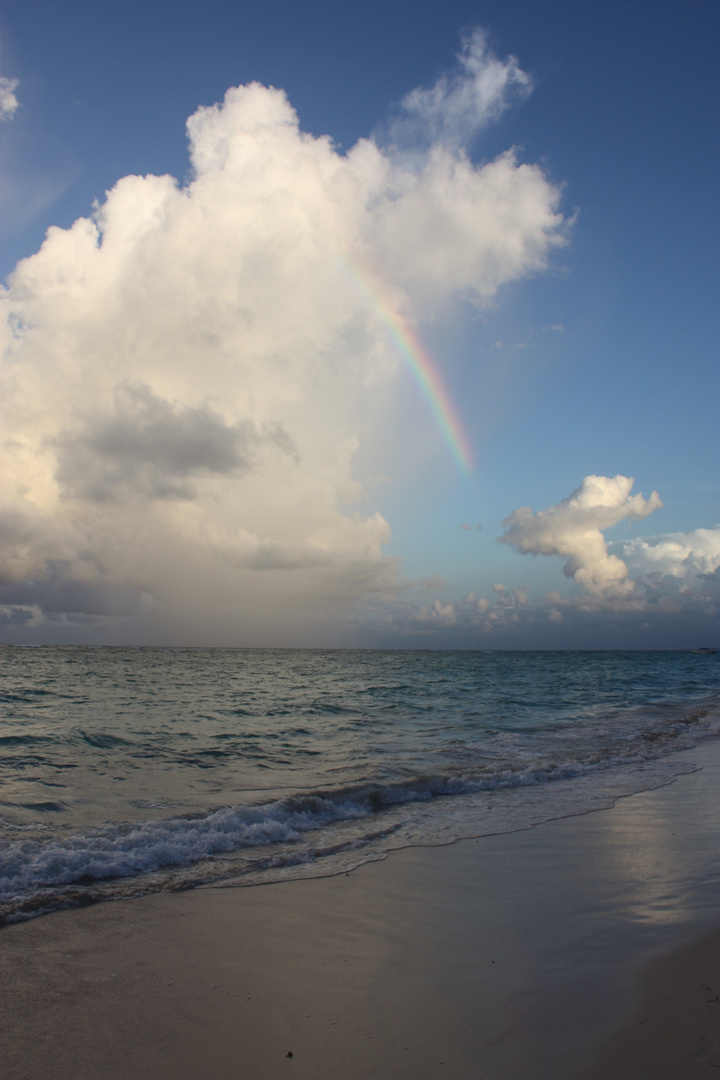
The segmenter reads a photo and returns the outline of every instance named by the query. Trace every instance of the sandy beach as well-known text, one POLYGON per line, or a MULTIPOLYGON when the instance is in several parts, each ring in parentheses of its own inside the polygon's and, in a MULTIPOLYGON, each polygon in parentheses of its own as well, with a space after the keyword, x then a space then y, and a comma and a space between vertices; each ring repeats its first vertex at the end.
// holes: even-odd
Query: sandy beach
POLYGON ((720 828, 720 742, 712 740, 681 756, 701 767, 661 789, 621 799, 612 809, 555 821, 524 832, 467 840, 445 847, 406 849, 348 875, 245 888, 211 888, 65 911, 2 929, 0 1074, 7 1080, 187 1080, 202 1076, 219 1080, 378 1078, 385 1080, 600 1080, 605 1077, 656 1080, 688 1080, 716 1075, 720 1064, 720 860, 716 839, 720 828))
POLYGON ((647 965, 641 980, 642 991, 638 1007, 624 1028, 595 1053, 592 1065, 582 1072, 578 1080, 601 1080, 610 1076, 623 1080, 644 1077, 660 1080, 694 1080, 714 1075, 714 1070, 720 1070, 720 932, 699 939, 647 965))

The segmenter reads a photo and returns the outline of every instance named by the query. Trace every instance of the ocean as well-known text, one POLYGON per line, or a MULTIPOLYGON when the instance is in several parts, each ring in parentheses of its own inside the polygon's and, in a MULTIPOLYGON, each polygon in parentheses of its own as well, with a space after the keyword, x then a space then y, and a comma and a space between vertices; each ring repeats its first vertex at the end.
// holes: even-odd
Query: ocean
POLYGON ((45 647, 0 647, 0 922, 13 922, 61 908, 109 899, 200 886, 230 886, 343 873, 405 845, 441 845, 457 839, 525 829, 539 822, 605 807, 624 795, 664 784, 693 767, 691 757, 674 753, 720 731, 720 656, 687 652, 580 652, 267 650, 45 647))

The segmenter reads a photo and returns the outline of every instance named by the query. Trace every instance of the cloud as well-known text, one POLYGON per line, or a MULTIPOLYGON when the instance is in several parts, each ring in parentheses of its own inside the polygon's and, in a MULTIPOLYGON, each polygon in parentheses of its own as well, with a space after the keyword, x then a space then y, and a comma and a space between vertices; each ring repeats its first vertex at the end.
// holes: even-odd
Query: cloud
POLYGON ((297 459, 297 453, 291 439, 277 422, 259 431, 251 420, 228 425, 219 414, 207 406, 177 407, 155 395, 146 385, 121 383, 115 390, 112 410, 89 417, 79 430, 60 432, 56 438, 58 467, 56 478, 65 496, 98 501, 125 500, 133 497, 158 498, 194 498, 197 491, 190 478, 222 474, 237 475, 252 467, 260 447, 272 444, 297 459))
MULTIPOLYGON (((528 587, 495 583, 489 591, 491 599, 471 591, 460 601, 438 600, 418 608, 401 595, 393 602, 385 602, 386 622, 398 639, 411 644, 418 632, 442 631, 442 641, 455 647, 534 648, 686 648, 718 643, 720 631, 720 527, 638 538, 609 543, 626 568, 627 576, 616 586, 585 589, 571 596, 554 589, 532 598, 528 587)), ((646 512, 650 499, 634 503, 634 510, 646 512)), ((630 498, 630 489, 625 487, 626 494, 619 504, 630 498)), ((569 503, 577 492, 559 506, 569 503)))
POLYGON ((602 532, 624 520, 641 520, 663 505, 656 491, 646 500, 641 494, 629 495, 635 480, 619 475, 613 478, 591 475, 567 498, 547 510, 533 514, 529 507, 520 508, 504 520, 505 531, 500 540, 522 552, 537 555, 558 555, 566 559, 563 571, 566 576, 574 578, 588 592, 597 596, 628 597, 635 589, 635 585, 628 577, 628 567, 622 559, 610 553, 602 532))
POLYGON ((418 622, 429 624, 433 627, 441 626, 446 627, 455 625, 457 621, 457 613, 454 603, 443 604, 440 600, 436 600, 432 605, 422 607, 419 612, 415 616, 418 622))
POLYGON ((567 242, 558 210, 560 192, 550 187, 539 167, 518 162, 515 152, 506 153, 482 167, 474 166, 468 159, 437 148, 431 152, 420 175, 393 169, 388 175, 390 196, 379 205, 368 224, 372 247, 390 280, 404 290, 417 310, 435 310, 448 296, 461 295, 480 308, 490 302, 502 285, 545 269, 551 251, 567 242))
POLYGON ((499 539, 526 553, 556 555, 565 558, 564 573, 583 587, 577 595, 565 595, 554 589, 532 600, 527 589, 494 585, 494 604, 469 593, 459 611, 456 633, 479 632, 497 642, 535 647, 621 647, 685 648, 718 638, 720 607, 720 527, 607 542, 602 531, 624 520, 642 520, 663 504, 655 491, 646 499, 640 494, 632 495, 633 480, 627 477, 588 476, 573 494, 549 509, 533 514, 528 507, 517 510, 505 520, 506 531, 499 539))
POLYGON ((188 122, 192 175, 184 186, 169 176, 125 176, 94 211, 67 229, 51 228, 40 252, 20 262, 0 293, 1 411, 0 508, 0 601, 52 614, 82 612, 90 619, 126 618, 123 636, 196 642, 264 643, 310 641, 342 611, 395 591, 398 584, 398 560, 385 554, 391 527, 379 512, 356 513, 350 507, 366 490, 355 473, 357 452, 391 402, 400 364, 384 318, 352 280, 355 262, 369 268, 390 303, 411 323, 460 294, 482 307, 506 284, 541 269, 564 236, 558 193, 539 169, 506 155, 479 167, 445 145, 434 145, 411 168, 367 139, 342 155, 328 138, 306 134, 282 91, 253 84, 230 89, 221 103, 198 109, 188 122))
POLYGON ((700 585, 701 581, 715 574, 720 566, 720 526, 710 529, 702 529, 666 534, 654 537, 644 537, 622 542, 617 545, 622 551, 622 557, 634 578, 644 581, 649 587, 657 589, 663 581, 667 584, 668 579, 675 579, 686 584, 700 585))
POLYGON ((469 606, 481 614, 485 614, 489 606, 489 601, 485 598, 477 598, 474 592, 471 592, 463 598, 463 603, 469 606))
POLYGON ((14 92, 18 85, 18 80, 0 76, 0 122, 12 118, 19 106, 18 100, 14 92))
POLYGON ((402 99, 388 126, 387 140, 401 147, 432 144, 454 150, 467 146, 477 132, 499 118, 511 104, 528 96, 532 89, 532 78, 521 69, 514 55, 501 61, 490 48, 484 29, 476 28, 462 37, 457 70, 441 76, 431 88, 414 88, 402 99))
POLYGON ((636 585, 636 594, 642 597, 642 608, 656 616, 674 617, 697 617, 699 626, 707 618, 717 617, 720 610, 720 525, 710 529, 701 529, 640 538, 613 544, 620 552, 636 585))
MULTIPOLYGON (((487 621, 486 626, 491 628, 497 622, 504 623, 508 621, 515 622, 519 620, 518 610, 527 606, 529 601, 529 589, 525 587, 508 587, 501 583, 497 583, 492 586, 495 596, 495 606, 491 609, 485 608, 487 615, 487 621)), ((476 606, 479 612, 483 610, 478 602, 476 606)))
POLYGON ((48 561, 40 578, 0 586, 0 603, 12 610, 26 611, 35 608, 49 615, 61 613, 107 616, 126 616, 136 614, 142 605, 143 596, 139 590, 125 589, 100 581, 79 580, 68 574, 68 568, 64 563, 48 561))

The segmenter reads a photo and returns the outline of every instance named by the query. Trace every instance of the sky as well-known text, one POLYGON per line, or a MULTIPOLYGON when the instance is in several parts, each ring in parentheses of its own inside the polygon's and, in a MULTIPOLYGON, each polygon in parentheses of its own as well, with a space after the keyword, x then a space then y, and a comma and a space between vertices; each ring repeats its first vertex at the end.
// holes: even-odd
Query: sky
POLYGON ((0 440, 0 642, 412 648, 685 648, 720 645, 720 493, 717 424, 718 139, 717 11, 709 4, 506 1, 227 2, 7 3, 0 10, 0 440))

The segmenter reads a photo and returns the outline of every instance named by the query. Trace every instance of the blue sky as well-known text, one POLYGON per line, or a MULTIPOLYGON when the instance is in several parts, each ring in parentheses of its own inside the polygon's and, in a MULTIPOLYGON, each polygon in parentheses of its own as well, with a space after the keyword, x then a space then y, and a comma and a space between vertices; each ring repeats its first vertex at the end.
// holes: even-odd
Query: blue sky
POLYGON ((3 640, 448 647, 679 647, 718 642, 720 485, 718 481, 716 300, 718 140, 717 14, 708 4, 444 3, 276 3, 255 4, 5 5, 0 20, 0 75, 9 100, 0 129, 0 273, 7 278, 5 355, 4 565, 0 567, 3 640), (338 253, 371 275, 375 287, 418 334, 437 367, 474 449, 471 473, 459 470, 411 373, 397 352, 377 311, 360 309, 337 264, 338 253), (186 118, 253 81, 282 90, 312 143, 256 126, 272 104, 277 132, 288 131, 274 97, 248 94, 196 124, 196 149, 215 139, 202 194, 188 156, 186 118), (253 138, 264 163, 228 182, 216 141, 253 138), (58 232, 35 259, 50 225, 66 231, 80 218, 99 234, 71 251, 58 232), (103 211, 106 195, 123 177, 169 176, 181 187, 129 186, 103 211), (287 181, 311 156, 326 179, 287 181), (505 89, 471 97, 493 70, 509 80, 505 89), (336 188, 347 153, 355 188, 336 188), (187 210, 192 200, 211 220, 205 232, 187 210), (122 260, 103 238, 123 234, 122 260), (513 167, 491 169, 514 147, 513 167), (301 215, 309 230, 287 239, 301 215))

